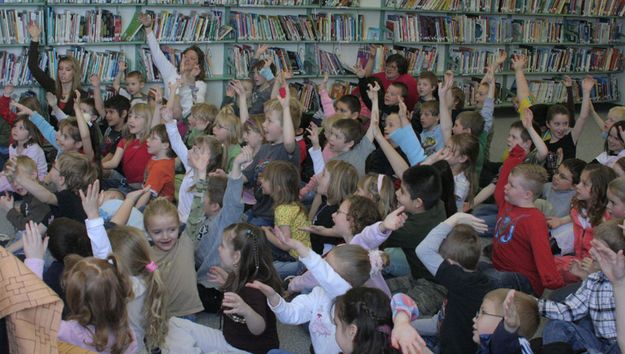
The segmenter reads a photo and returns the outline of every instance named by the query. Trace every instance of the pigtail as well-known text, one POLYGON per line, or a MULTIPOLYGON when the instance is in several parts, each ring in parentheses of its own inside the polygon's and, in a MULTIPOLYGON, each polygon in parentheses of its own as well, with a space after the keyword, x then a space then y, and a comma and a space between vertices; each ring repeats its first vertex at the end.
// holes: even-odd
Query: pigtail
POLYGON ((160 347, 165 341, 168 331, 167 308, 165 299, 166 293, 166 287, 163 281, 157 266, 153 260, 146 264, 142 273, 144 279, 147 286, 147 295, 143 307, 143 312, 145 315, 145 333, 146 345, 148 352, 160 347))

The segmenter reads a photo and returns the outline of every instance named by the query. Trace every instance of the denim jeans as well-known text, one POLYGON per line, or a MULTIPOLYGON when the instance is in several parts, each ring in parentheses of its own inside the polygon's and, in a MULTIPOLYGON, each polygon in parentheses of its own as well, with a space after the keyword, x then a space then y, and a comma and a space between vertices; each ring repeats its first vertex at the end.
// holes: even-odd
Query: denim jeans
POLYGON ((247 222, 253 225, 261 227, 264 226, 268 226, 273 227, 274 225, 274 220, 269 218, 257 217, 252 214, 252 209, 250 209, 245 213, 247 220, 247 222))
POLYGON ((571 322, 559 320, 551 320, 545 326, 543 333, 543 344, 547 344, 557 342, 563 342, 571 344, 574 351, 586 349, 588 353, 594 354, 596 353, 615 354, 620 353, 616 340, 610 341, 605 339, 601 339, 595 336, 592 323, 589 316, 576 322, 571 322))
POLYGON ((389 265, 383 269, 383 275, 386 277, 396 277, 405 276, 410 274, 410 268, 407 261, 405 254, 401 248, 387 248, 383 251, 389 256, 389 265))
POLYGON ((534 296, 534 292, 530 282, 525 276, 520 273, 512 272, 500 271, 494 268, 493 264, 482 262, 478 263, 478 269, 489 278, 493 288, 505 288, 518 290, 534 296))
POLYGON ((494 204, 481 204, 473 210, 472 214, 477 217, 484 220, 489 229, 479 235, 482 237, 492 238, 494 234, 494 230, 496 225, 498 212, 498 207, 494 204))
POLYGON ((301 262, 297 261, 293 262, 273 261, 273 265, 282 280, 289 276, 294 276, 302 274, 305 269, 305 267, 301 262))

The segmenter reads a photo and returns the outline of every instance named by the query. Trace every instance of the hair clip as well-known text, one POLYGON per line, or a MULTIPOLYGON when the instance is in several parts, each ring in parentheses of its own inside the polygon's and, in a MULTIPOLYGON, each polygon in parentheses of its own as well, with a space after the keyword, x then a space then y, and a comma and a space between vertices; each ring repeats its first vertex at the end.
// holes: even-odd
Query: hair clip
POLYGON ((145 267, 148 271, 148 272, 152 273, 156 270, 158 269, 158 265, 153 261, 150 261, 145 267))

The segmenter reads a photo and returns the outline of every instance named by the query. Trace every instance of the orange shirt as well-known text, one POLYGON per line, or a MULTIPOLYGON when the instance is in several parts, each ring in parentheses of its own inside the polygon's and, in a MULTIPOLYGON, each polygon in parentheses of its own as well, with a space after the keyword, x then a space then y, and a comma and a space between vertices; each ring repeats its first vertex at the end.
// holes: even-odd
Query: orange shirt
POLYGON ((144 185, 150 185, 152 191, 156 192, 161 197, 166 197, 168 200, 173 201, 174 195, 175 160, 176 159, 171 158, 158 160, 150 159, 146 167, 144 185))

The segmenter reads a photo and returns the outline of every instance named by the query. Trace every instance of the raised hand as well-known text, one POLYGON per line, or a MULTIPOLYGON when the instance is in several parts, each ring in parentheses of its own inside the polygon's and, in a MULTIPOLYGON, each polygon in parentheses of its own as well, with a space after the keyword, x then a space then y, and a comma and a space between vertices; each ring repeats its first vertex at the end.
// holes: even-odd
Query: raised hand
POLYGON ((354 65, 353 68, 358 78, 363 78, 366 76, 366 72, 364 67, 358 63, 359 64, 354 65))
POLYGON ((567 75, 565 75, 562 80, 562 84, 563 83, 565 87, 572 87, 573 83, 573 81, 571 77, 567 75))
POLYGON ((49 237, 46 237, 42 240, 41 234, 38 227, 36 223, 30 220, 25 226, 25 231, 23 237, 23 247, 26 258, 35 259, 43 259, 47 248, 48 242, 49 237))
POLYGON ((153 21, 150 15, 144 13, 139 16, 139 20, 146 30, 147 29, 151 29, 153 22, 153 21))
POLYGON ((326 71, 324 71, 323 75, 323 80, 321 84, 319 86, 319 91, 326 91, 327 93, 327 86, 329 79, 329 73, 326 71))
POLYGON ((533 129, 533 123, 532 125, 533 119, 533 111, 532 113, 531 109, 527 108, 521 118, 522 123, 524 128, 527 130, 533 129))
POLYGON ((585 76, 582 82, 582 88, 583 92, 588 93, 590 93, 594 87, 596 82, 596 80, 594 80, 592 76, 588 75, 586 76, 585 76))
POLYGON ((268 44, 259 44, 256 49, 254 57, 259 58, 268 50, 269 46, 268 44))
POLYGON ((125 60, 120 60, 119 63, 119 71, 123 73, 124 72, 125 72, 127 68, 127 64, 125 60))
POLYGON ((515 71, 522 71, 525 69, 527 62, 527 56, 523 54, 517 54, 512 56, 511 61, 512 59, 512 69, 515 71))
POLYGON ((246 284, 246 287, 256 289, 262 292, 268 300, 271 305, 274 306, 278 305, 278 303, 280 299, 280 297, 273 288, 257 280, 254 281, 246 284))
POLYGON ((508 55, 506 51, 504 50, 500 50, 497 57, 496 56, 495 62, 496 66, 492 69, 496 70, 504 63, 507 58, 508 55))
POLYGON ((50 92, 46 92, 45 97, 46 95, 46 100, 49 106, 54 107, 56 107, 58 104, 58 99, 56 95, 54 93, 50 92))
POLYGON ((18 115, 27 115, 29 116, 33 114, 34 112, 29 108, 17 102, 13 101, 11 101, 10 105, 12 106, 11 107, 15 108, 17 112, 15 113, 18 115))
POLYGON ((205 176, 207 171, 208 164, 210 159, 209 151, 206 148, 198 147, 197 146, 189 152, 188 157, 189 166, 196 170, 197 170, 199 176, 205 176))
POLYGON ((372 103, 375 103, 374 106, 377 106, 378 98, 378 92, 381 88, 378 82, 377 81, 373 83, 375 84, 368 84, 367 87, 368 87, 367 94, 372 103))
POLYGON ((592 247, 590 251, 591 256, 598 262, 602 271, 613 285, 617 284, 622 285, 625 281, 625 256, 621 250, 617 253, 610 249, 605 242, 594 238, 591 242, 592 247))
POLYGON ((83 208, 89 220, 90 219, 95 219, 99 217, 99 206, 102 204, 104 195, 100 190, 100 184, 98 179, 94 183, 89 185, 85 194, 81 189, 79 192, 83 208))
POLYGON ((309 134, 309 138, 314 149, 317 150, 320 148, 319 135, 320 134, 319 127, 313 122, 311 122, 309 126, 306 130, 309 134))
POLYGON ((151 190, 151 186, 150 185, 146 185, 141 189, 136 190, 129 192, 126 196, 126 200, 128 200, 132 201, 133 205, 140 199, 140 197, 151 190))
POLYGON ((483 219, 478 218, 473 215, 467 213, 459 212, 450 217, 450 221, 454 226, 456 225, 463 224, 471 226, 476 232, 481 233, 487 231, 488 227, 483 219))
POLYGON ((81 101, 81 94, 79 90, 74 90, 75 97, 74 102, 75 105, 79 105, 81 101))
POLYGON ((32 21, 31 21, 28 26, 28 32, 30 36, 32 41, 38 42, 40 38, 41 32, 42 32, 40 27, 38 26, 36 22, 32 21))
POLYGON ((89 77, 89 80, 92 86, 97 87, 99 87, 101 83, 101 79, 100 79, 99 75, 94 74, 89 77))
POLYGON ((406 105, 402 96, 400 96, 398 100, 399 111, 398 114, 400 118, 400 126, 401 126, 405 125, 403 124, 408 121, 408 110, 406 105))
POLYGON ((3 96, 6 97, 10 97, 13 92, 14 92, 14 86, 9 84, 3 88, 3 96))
POLYGON ((405 207, 401 206, 386 216, 381 225, 382 230, 383 232, 388 231, 393 231, 397 230, 402 227, 407 219, 407 216, 405 212, 405 207))
POLYGON ((239 166, 252 161, 253 159, 253 150, 250 146, 246 146, 241 149, 241 150, 240 154, 236 156, 233 163, 238 164, 239 166))
POLYGON ((171 108, 167 107, 162 107, 160 113, 161 118, 165 123, 169 123, 175 121, 175 120, 173 116, 173 111, 171 108))
POLYGON ((232 315, 233 314, 238 315, 245 318, 249 316, 253 310, 239 295, 233 292, 226 292, 223 299, 222 304, 224 313, 232 315))
POLYGON ((520 325, 520 319, 514 299, 515 299, 515 290, 509 290, 503 304, 504 312, 504 325, 506 330, 510 333, 516 332, 520 325))

